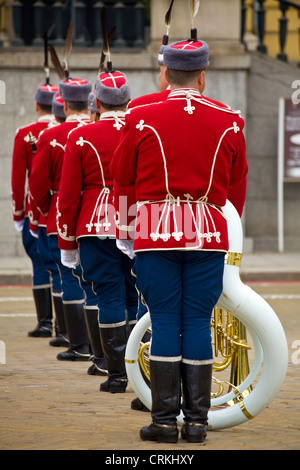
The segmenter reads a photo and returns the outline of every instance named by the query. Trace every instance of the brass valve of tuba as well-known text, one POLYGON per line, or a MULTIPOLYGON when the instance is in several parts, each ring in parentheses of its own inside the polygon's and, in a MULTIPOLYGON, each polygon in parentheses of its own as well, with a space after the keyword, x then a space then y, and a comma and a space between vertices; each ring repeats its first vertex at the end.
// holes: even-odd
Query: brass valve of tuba
MULTIPOLYGON (((213 372, 221 372, 231 366, 230 373, 230 380, 226 383, 231 387, 241 384, 249 372, 249 364, 247 352, 251 347, 247 344, 246 329, 243 324, 228 311, 215 307, 213 313, 211 323, 211 330, 213 330, 214 361, 213 368, 213 372), (219 356, 223 357, 221 361, 216 360, 219 356)), ((140 368, 144 377, 150 381, 149 360, 149 352, 150 342, 141 342, 138 353, 138 360, 140 368)), ((224 386, 221 386, 222 381, 215 379, 213 380, 218 386, 218 392, 211 395, 217 397, 224 391, 224 386)))
POLYGON ((246 331, 242 326, 240 321, 238 320, 228 311, 215 307, 212 317, 211 327, 214 331, 214 337, 213 341, 215 358, 218 358, 220 354, 223 359, 221 362, 214 361, 213 366, 213 371, 221 371, 226 369, 232 362, 238 348, 242 348, 247 350, 251 349, 246 340, 246 331))

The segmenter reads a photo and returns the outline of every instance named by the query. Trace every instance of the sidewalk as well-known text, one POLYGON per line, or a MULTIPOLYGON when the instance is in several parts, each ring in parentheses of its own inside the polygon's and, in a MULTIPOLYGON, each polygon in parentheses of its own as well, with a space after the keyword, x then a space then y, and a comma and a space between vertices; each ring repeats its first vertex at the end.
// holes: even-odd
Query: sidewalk
MULTIPOLYGON (((282 253, 284 254, 274 253, 259 252, 255 253, 243 254, 240 272, 241 277, 244 282, 267 281, 300 281, 300 253, 282 253)), ((0 285, 31 285, 31 275, 32 271, 30 258, 26 257, 2 257, 0 260, 0 285)))
POLYGON ((255 253, 243 254, 240 272, 241 277, 244 282, 257 281, 300 281, 300 252, 292 253, 274 253, 259 252, 255 253))
MULTIPOLYGON (((298 357, 294 344, 299 344, 300 318, 299 284, 257 283, 253 288, 261 295, 281 293, 269 300, 284 328, 289 349, 289 362, 285 380, 273 401, 258 415, 240 425, 209 432, 205 445, 188 443, 180 438, 177 444, 162 444, 140 440, 139 429, 151 423, 150 413, 132 410, 130 404, 136 396, 131 383, 124 394, 112 394, 99 391, 99 386, 106 378, 86 374, 90 363, 82 362, 66 363, 55 358, 60 348, 50 348, 48 338, 29 338, 26 333, 35 326, 34 305, 30 286, 1 286, 0 340, 6 346, 6 360, 0 364, 0 450, 97 450, 97 464, 108 465, 110 457, 136 457, 137 451, 150 453, 154 460, 149 463, 158 464, 157 455, 193 455, 193 465, 203 462, 201 451, 226 450, 300 450, 300 379, 298 357)), ((272 387, 272 375, 276 369, 276 362, 271 369, 269 365, 268 376, 272 387)), ((143 463, 145 458, 143 453, 138 469, 144 468, 143 463)), ((131 461, 125 460, 124 465, 128 465, 131 461)))

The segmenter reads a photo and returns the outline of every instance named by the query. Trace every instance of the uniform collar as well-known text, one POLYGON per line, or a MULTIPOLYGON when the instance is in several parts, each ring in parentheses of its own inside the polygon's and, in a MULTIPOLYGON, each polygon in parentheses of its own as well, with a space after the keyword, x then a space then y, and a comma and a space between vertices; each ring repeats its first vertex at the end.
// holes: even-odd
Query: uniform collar
POLYGON ((173 98, 181 97, 188 98, 194 97, 199 99, 200 98, 202 97, 201 92, 200 94, 199 90, 192 88, 179 88, 170 92, 168 99, 173 98))
POLYGON ((118 131, 122 129, 122 128, 125 124, 125 111, 107 111, 109 112, 105 112, 100 115, 100 121, 103 120, 109 120, 113 119, 115 123, 113 125, 118 131))
POLYGON ((116 119, 117 118, 124 118, 125 116, 125 111, 107 111, 100 114, 100 120, 112 118, 116 119))
POLYGON ((201 103, 202 97, 201 93, 197 89, 191 88, 180 88, 172 91, 171 92, 168 97, 168 100, 186 100, 186 106, 183 107, 184 111, 188 112, 188 114, 192 115, 195 110, 194 102, 196 102, 201 103))
POLYGON ((55 120, 55 116, 52 114, 47 114, 40 116, 37 121, 40 122, 51 122, 55 120))

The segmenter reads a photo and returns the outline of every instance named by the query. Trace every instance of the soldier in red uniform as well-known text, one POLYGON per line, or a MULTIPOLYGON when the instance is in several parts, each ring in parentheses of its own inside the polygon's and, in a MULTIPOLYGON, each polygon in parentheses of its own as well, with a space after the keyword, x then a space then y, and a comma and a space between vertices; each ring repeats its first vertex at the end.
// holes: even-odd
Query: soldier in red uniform
POLYGON ((239 112, 202 96, 205 85, 205 69, 209 65, 207 43, 194 39, 171 44, 164 48, 164 61, 171 91, 166 101, 133 109, 128 112, 121 140, 110 167, 121 196, 132 196, 128 189, 134 185, 137 210, 135 223, 126 222, 126 214, 122 213, 123 203, 117 203, 124 228, 121 236, 125 237, 127 232, 128 252, 134 235, 132 250, 135 260, 138 283, 150 312, 152 327, 152 338, 150 356, 150 370, 152 401, 152 424, 141 429, 141 439, 165 442, 178 442, 177 418, 180 411, 182 385, 182 409, 185 421, 181 436, 191 442, 201 442, 205 439, 210 397, 213 356, 211 344, 210 325, 211 313, 222 291, 224 256, 228 248, 227 224, 221 209, 229 198, 241 215, 243 210, 246 192, 247 161, 243 131, 244 123, 239 112))
POLYGON ((54 258, 60 270, 62 282, 64 318, 69 342, 69 349, 56 355, 59 360, 90 360, 89 342, 84 307, 95 307, 96 299, 89 285, 82 280, 80 267, 68 262, 66 256, 64 260, 68 267, 61 263, 61 253, 58 247, 58 239, 56 223, 57 211, 57 200, 66 141, 69 133, 78 126, 85 126, 91 123, 88 111, 88 96, 91 91, 91 83, 87 80, 69 78, 60 82, 60 92, 64 102, 65 122, 48 130, 42 134, 37 145, 37 151, 30 179, 30 193, 41 213, 47 216, 47 234, 49 238, 49 245, 54 258))
MULTIPOLYGON (((68 346, 68 341, 64 336, 66 332, 63 309, 62 299, 61 276, 50 249, 49 246, 49 238, 46 231, 47 225, 47 219, 38 209, 31 196, 29 199, 29 207, 30 231, 33 236, 37 238, 38 250, 42 263, 50 273, 51 279, 52 296, 55 314, 55 338, 53 338, 49 341, 50 346, 68 346)), ((64 102, 61 97, 59 92, 56 92, 52 99, 52 113, 56 119, 49 126, 42 131, 39 136, 48 129, 58 125, 65 121, 64 106, 64 102)), ((30 177, 29 179, 29 187, 30 185, 30 177)))
POLYGON ((164 34, 164 40, 165 44, 162 44, 158 55, 159 75, 158 79, 159 87, 160 92, 148 94, 139 97, 131 101, 128 105, 128 109, 131 109, 135 107, 146 105, 157 102, 166 100, 170 92, 170 88, 169 83, 166 78, 165 71, 166 68, 164 64, 163 57, 163 51, 165 46, 168 42, 168 36, 164 34))
MULTIPOLYGON (((166 100, 170 92, 170 88, 169 83, 166 79, 164 71, 165 71, 165 66, 163 60, 163 50, 168 41, 168 36, 164 34, 164 43, 161 47, 158 55, 159 75, 158 82, 160 91, 156 93, 147 94, 139 97, 129 102, 128 109, 139 107, 166 100)), ((133 265, 132 274, 135 277, 136 287, 139 296, 137 320, 139 320, 147 311, 147 307, 144 302, 136 277, 135 265, 133 265)), ((138 397, 137 397, 131 401, 131 408, 135 410, 145 411, 145 412, 149 411, 138 397)), ((128 248, 128 242, 125 240, 117 240, 118 246, 125 254, 129 253, 131 256, 131 243, 129 243, 129 251, 128 248)), ((150 339, 147 332, 143 341, 146 342, 150 339)), ((135 204, 135 198, 130 203, 135 204)), ((134 198, 134 191, 131 192, 134 198)))
POLYGON ((37 121, 18 129, 15 137, 12 162, 11 186, 12 192, 13 216, 16 230, 22 233, 22 239, 25 250, 27 254, 31 259, 33 270, 33 295, 35 303, 38 323, 35 329, 27 334, 32 337, 50 337, 52 334, 52 309, 51 286, 49 273, 43 264, 40 258, 37 247, 37 240, 31 235, 29 227, 29 201, 27 189, 27 183, 30 176, 36 143, 40 132, 47 128, 53 123, 54 119, 51 108, 53 95, 59 90, 56 86, 49 84, 43 84, 38 87, 35 97, 37 117, 37 121))
POLYGON ((89 108, 91 122, 97 122, 99 119, 100 115, 99 111, 96 106, 96 97, 94 93, 92 91, 89 96, 89 103, 88 110, 89 108))
POLYGON ((100 330, 103 350, 106 358, 108 371, 108 380, 100 385, 100 390, 113 393, 125 392, 127 384, 124 357, 127 338, 126 311, 129 325, 135 324, 137 311, 137 295, 130 272, 132 265, 131 260, 116 247, 116 233, 115 212, 113 204, 113 182, 109 167, 113 153, 119 141, 127 104, 130 98, 130 91, 124 74, 118 71, 109 70, 98 75, 96 86, 96 99, 100 114, 100 120, 87 126, 78 128, 70 134, 67 142, 58 200, 57 222, 60 249, 69 252, 69 258, 76 264, 80 258, 84 278, 92 283, 98 298, 100 330))

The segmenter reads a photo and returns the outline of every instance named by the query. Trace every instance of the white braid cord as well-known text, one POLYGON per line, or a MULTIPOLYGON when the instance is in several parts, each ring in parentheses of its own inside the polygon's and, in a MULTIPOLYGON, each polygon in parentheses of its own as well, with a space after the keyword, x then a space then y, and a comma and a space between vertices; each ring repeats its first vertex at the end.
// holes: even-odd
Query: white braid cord
MULTIPOLYGON (((99 233, 102 225, 107 232, 112 224, 108 220, 108 201, 110 193, 110 189, 106 185, 103 167, 102 165, 101 158, 95 146, 90 142, 80 137, 76 143, 76 145, 84 146, 82 145, 87 144, 92 148, 96 155, 98 162, 101 174, 102 183, 103 187, 97 199, 90 221, 86 226, 89 232, 91 232, 93 225, 96 229, 96 232, 99 233), (103 205, 104 205, 105 220, 104 224, 100 223, 100 219, 103 205), (98 211, 97 218, 97 222, 95 223, 92 222, 95 216, 97 209, 98 211), (100 205, 98 205, 100 201, 100 205)), ((126 113, 119 111, 112 111, 110 112, 106 112, 101 114, 101 120, 110 119, 114 119, 115 121, 114 127, 119 131, 125 123, 123 119, 126 113)))
MULTIPOLYGON (((163 161, 165 177, 166 197, 163 201, 141 201, 137 202, 138 211, 142 205, 164 202, 164 206, 156 230, 149 234, 153 241, 160 239, 167 242, 172 236, 176 241, 180 241, 183 236, 183 232, 178 230, 178 225, 176 217, 176 201, 178 206, 182 203, 187 203, 190 210, 199 242, 201 248, 204 238, 210 244, 212 237, 216 238, 217 243, 220 243, 220 232, 217 231, 213 218, 210 211, 210 207, 214 208, 224 217, 222 210, 216 205, 208 203, 208 195, 211 188, 216 160, 220 147, 225 136, 232 129, 236 134, 240 129, 234 121, 233 126, 225 130, 219 141, 214 155, 209 182, 205 195, 194 202, 189 194, 185 194, 186 199, 175 198, 172 194, 169 189, 168 173, 166 157, 161 139, 157 131, 152 126, 146 125, 143 119, 135 126, 140 132, 146 128, 150 129, 155 135, 159 144, 163 161), (172 208, 172 212, 175 231, 171 234, 167 229, 168 224, 172 208), (197 203, 197 212, 199 220, 198 226, 191 203, 197 203), (163 222, 165 216, 164 228, 161 234, 159 232, 163 222), (202 232, 200 224, 204 217, 204 227, 202 232), (213 228, 212 232, 209 229, 209 220, 213 228), (200 208, 200 203, 202 208, 203 218, 201 217, 200 208)), ((182 97, 182 90, 180 96, 187 100, 187 107, 183 108, 191 115, 195 108, 191 104, 191 100, 200 101, 194 98, 191 90, 187 90, 182 97)), ((177 95, 173 92, 174 96, 177 95)))

